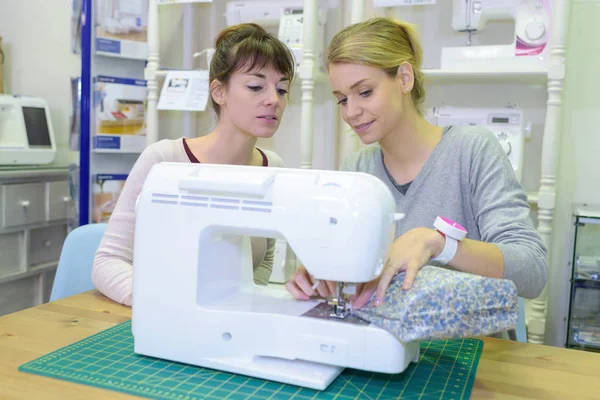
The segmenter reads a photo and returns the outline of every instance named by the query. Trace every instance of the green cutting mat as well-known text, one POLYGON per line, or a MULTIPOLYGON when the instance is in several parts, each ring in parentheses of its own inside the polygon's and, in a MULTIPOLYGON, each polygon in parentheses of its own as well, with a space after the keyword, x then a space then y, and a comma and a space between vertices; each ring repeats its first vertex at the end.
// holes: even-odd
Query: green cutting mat
POLYGON ((483 345, 482 340, 474 339, 422 342, 419 363, 413 363, 403 374, 390 375, 347 369, 324 391, 320 391, 192 366, 134 354, 130 320, 27 363, 19 367, 20 371, 46 376, 156 399, 227 399, 231 400, 246 399, 292 399, 296 400, 325 399, 347 400, 352 399, 469 399, 483 345))

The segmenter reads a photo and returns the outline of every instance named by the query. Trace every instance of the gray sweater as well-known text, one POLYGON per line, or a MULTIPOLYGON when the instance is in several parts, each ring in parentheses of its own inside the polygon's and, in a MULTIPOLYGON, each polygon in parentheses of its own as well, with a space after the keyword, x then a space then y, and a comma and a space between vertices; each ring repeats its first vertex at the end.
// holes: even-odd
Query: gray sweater
POLYGON ((441 140, 416 178, 410 185, 396 185, 384 166, 382 151, 378 146, 367 147, 349 156, 344 163, 342 170, 365 172, 379 177, 391 190, 395 198, 398 212, 406 213, 406 217, 397 223, 396 237, 416 227, 433 227, 433 222, 438 215, 453 219, 468 230, 467 238, 496 244, 502 252, 505 262, 505 278, 512 280, 516 285, 520 297, 535 298, 540 294, 546 282, 548 270, 547 251, 530 218, 530 209, 524 189, 518 181, 510 163, 494 134, 482 127, 446 127, 441 140))

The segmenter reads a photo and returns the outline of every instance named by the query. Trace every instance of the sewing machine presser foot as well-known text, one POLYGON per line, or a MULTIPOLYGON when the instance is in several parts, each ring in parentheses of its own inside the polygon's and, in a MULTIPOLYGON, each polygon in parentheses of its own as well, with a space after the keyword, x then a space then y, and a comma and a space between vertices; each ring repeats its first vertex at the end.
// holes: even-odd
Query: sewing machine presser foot
POLYGON ((345 285, 342 281, 337 284, 337 293, 332 299, 328 301, 328 304, 333 306, 333 310, 329 316, 333 318, 344 319, 348 316, 352 314, 352 308, 351 303, 349 300, 349 295, 354 294, 352 289, 344 291, 345 285))

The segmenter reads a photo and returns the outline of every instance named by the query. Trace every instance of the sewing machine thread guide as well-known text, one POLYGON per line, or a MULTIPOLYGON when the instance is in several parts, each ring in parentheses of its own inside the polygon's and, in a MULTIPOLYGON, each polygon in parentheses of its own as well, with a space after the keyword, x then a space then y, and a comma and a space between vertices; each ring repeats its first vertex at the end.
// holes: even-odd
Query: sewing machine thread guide
POLYGON ((347 369, 324 391, 320 391, 289 385, 138 355, 133 352, 133 340, 130 320, 110 328, 21 365, 19 371, 154 399, 210 399, 232 400, 247 399, 264 400, 269 399, 320 400, 329 399, 348 400, 358 398, 401 399, 450 399, 461 400, 470 398, 484 341, 477 339, 421 342, 419 362, 412 365, 402 374, 390 375, 347 369))

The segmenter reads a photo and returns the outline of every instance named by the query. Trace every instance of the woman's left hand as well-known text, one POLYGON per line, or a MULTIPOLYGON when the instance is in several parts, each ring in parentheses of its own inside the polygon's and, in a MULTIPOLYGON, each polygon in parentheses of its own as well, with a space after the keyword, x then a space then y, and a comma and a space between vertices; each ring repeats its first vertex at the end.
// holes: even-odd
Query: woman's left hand
POLYGON ((407 271, 402 286, 404 290, 410 289, 420 269, 432 258, 440 254, 445 244, 445 239, 442 234, 432 229, 426 228, 415 228, 400 236, 392 245, 386 265, 380 277, 368 283, 357 285, 356 294, 352 301, 353 308, 360 308, 364 306, 371 297, 374 291, 376 292, 374 305, 378 306, 382 304, 387 290, 394 276, 403 271, 407 271))

